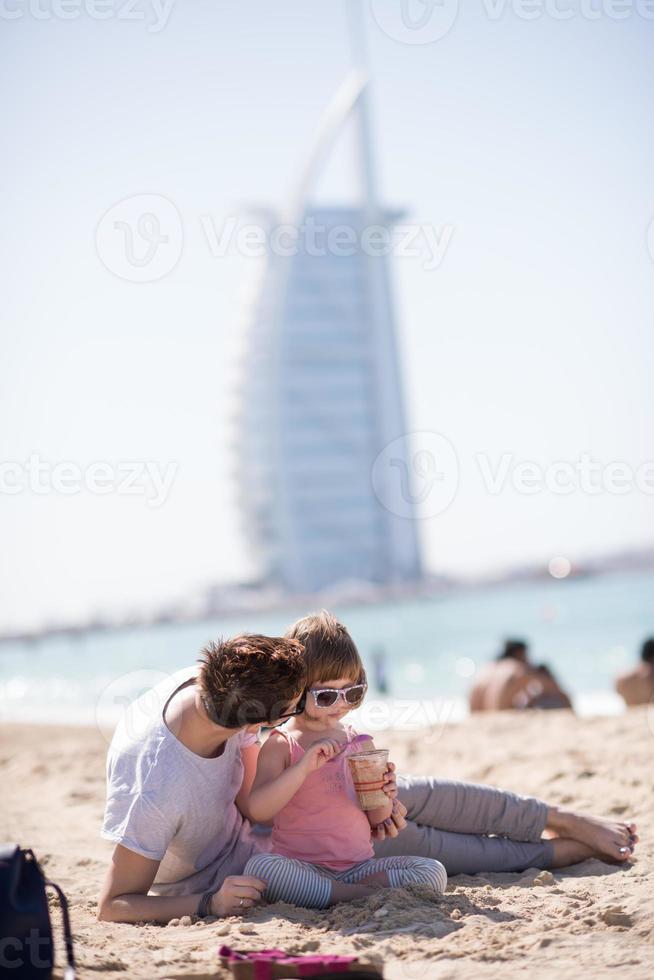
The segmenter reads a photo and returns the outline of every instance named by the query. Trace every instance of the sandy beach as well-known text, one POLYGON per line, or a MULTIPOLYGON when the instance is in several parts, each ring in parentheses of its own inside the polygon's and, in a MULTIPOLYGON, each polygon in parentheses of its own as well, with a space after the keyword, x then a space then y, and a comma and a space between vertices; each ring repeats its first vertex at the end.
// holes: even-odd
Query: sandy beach
POLYGON ((64 888, 70 899, 80 977, 92 976, 142 978, 229 976, 217 966, 216 950, 223 942, 241 949, 280 946, 292 952, 348 952, 386 965, 386 977, 407 979, 524 977, 654 977, 654 846, 650 832, 654 809, 654 711, 642 708, 618 717, 580 720, 565 712, 487 715, 439 730, 378 736, 377 745, 388 746, 400 770, 494 784, 592 812, 637 820, 641 837, 634 861, 622 869, 594 860, 554 874, 533 869, 523 873, 451 877, 445 897, 431 901, 417 891, 382 891, 373 899, 316 913, 275 904, 244 917, 190 925, 138 926, 98 923, 95 918, 97 893, 112 847, 98 837, 104 801, 104 760, 107 742, 97 729, 0 725, 0 772, 2 776, 0 838, 33 847, 51 877, 64 888))

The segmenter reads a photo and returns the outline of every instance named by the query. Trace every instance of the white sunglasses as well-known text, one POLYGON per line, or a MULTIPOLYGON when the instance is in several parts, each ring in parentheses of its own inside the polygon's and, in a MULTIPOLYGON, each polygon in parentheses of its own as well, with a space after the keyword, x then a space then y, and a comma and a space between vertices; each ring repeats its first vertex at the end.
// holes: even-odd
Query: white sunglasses
POLYGON ((310 692, 313 697, 315 705, 320 708, 332 707, 341 697, 348 706, 355 706, 359 704, 365 696, 367 689, 367 684, 358 684, 352 686, 340 689, 333 689, 329 688, 319 689, 311 689, 310 692))

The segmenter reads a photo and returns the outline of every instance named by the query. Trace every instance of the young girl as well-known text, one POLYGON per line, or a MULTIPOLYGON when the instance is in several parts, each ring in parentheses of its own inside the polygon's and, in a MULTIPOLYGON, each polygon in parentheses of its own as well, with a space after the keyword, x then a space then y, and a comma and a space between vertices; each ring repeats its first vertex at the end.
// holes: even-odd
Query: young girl
POLYGON ((419 882, 439 894, 444 891, 448 877, 442 864, 434 859, 402 856, 374 859, 370 829, 389 818, 397 791, 393 771, 387 770, 384 791, 389 800, 384 806, 365 812, 360 809, 349 773, 348 755, 375 748, 370 736, 358 734, 342 721, 349 711, 361 704, 367 689, 364 669, 353 641, 330 651, 329 647, 313 658, 307 654, 308 684, 304 709, 282 728, 274 730, 260 752, 255 781, 247 804, 251 819, 263 822, 273 820, 272 853, 255 855, 247 864, 244 873, 266 881, 265 897, 269 902, 284 901, 305 907, 320 908, 370 895, 380 887, 398 887, 419 882))

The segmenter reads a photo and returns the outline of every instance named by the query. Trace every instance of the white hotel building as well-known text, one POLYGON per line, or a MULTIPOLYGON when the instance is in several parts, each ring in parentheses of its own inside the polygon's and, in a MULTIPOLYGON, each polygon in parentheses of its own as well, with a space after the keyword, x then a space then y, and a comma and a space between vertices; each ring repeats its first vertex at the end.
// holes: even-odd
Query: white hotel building
POLYGON ((269 248, 265 276, 249 317, 237 416, 238 495, 248 544, 259 563, 261 581, 295 592, 309 592, 353 581, 386 584, 419 580, 421 568, 416 521, 407 516, 406 486, 390 466, 381 479, 388 481, 379 496, 373 490, 371 474, 374 461, 385 446, 407 432, 402 395, 387 256, 369 254, 360 245, 364 228, 393 225, 394 215, 377 205, 367 116, 365 76, 357 72, 344 84, 327 112, 295 200, 280 221, 299 230, 293 256, 269 248), (355 118, 363 191, 357 206, 312 207, 311 194, 325 158, 347 119, 355 118), (338 226, 357 241, 351 248, 329 247, 327 237, 338 226), (392 502, 398 494, 405 494, 396 508, 392 502))

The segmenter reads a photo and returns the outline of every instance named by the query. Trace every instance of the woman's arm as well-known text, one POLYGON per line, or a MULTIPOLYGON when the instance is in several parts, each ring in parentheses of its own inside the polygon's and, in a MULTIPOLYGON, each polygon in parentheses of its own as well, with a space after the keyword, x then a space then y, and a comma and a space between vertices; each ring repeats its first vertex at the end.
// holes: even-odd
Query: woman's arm
POLYGON ((340 743, 331 739, 324 739, 314 743, 297 763, 290 765, 288 746, 282 738, 270 737, 260 751, 256 775, 247 806, 252 820, 264 822, 270 820, 288 803, 300 788, 309 773, 319 768, 341 750, 340 743))
MULTIPOLYGON (((120 845, 116 845, 99 899, 97 916, 98 920, 133 923, 143 921, 167 922, 174 918, 197 913, 202 894, 165 897, 147 895, 161 862, 148 859, 120 845)), ((211 911, 216 916, 237 914, 260 901, 265 885, 264 881, 248 876, 232 876, 226 880, 213 897, 211 911)))

